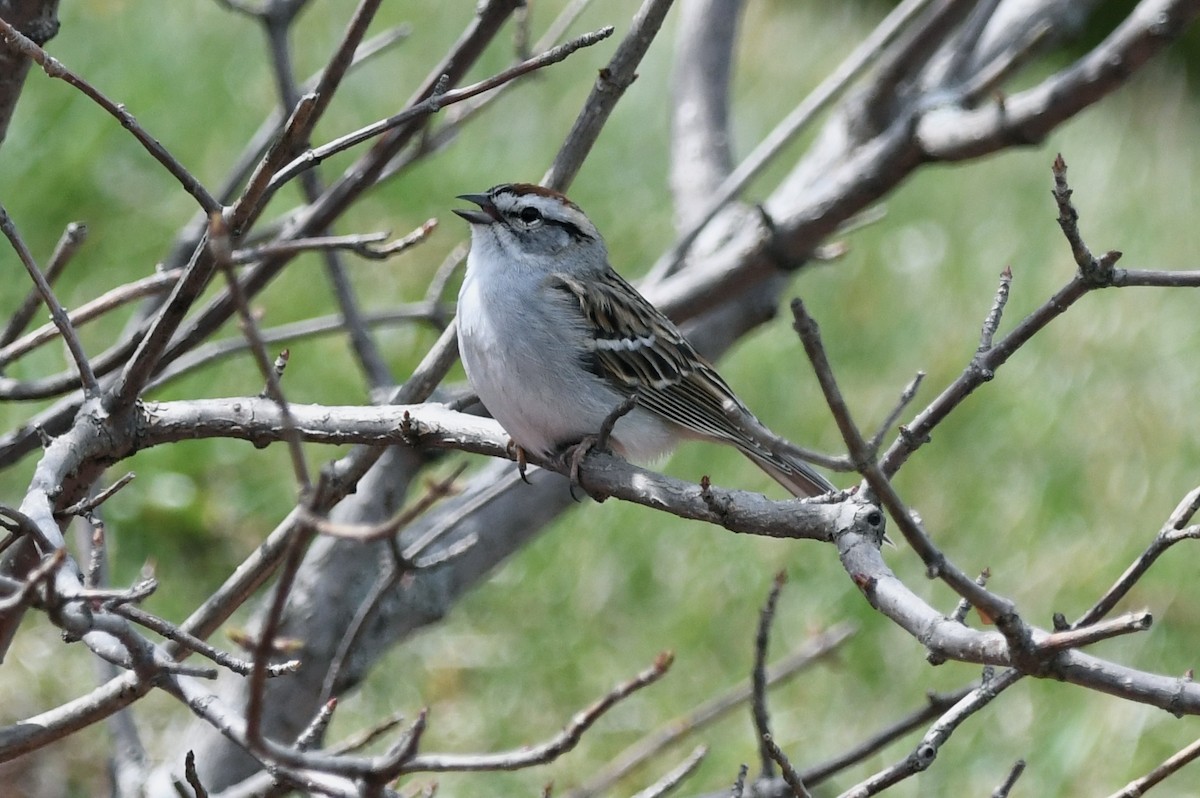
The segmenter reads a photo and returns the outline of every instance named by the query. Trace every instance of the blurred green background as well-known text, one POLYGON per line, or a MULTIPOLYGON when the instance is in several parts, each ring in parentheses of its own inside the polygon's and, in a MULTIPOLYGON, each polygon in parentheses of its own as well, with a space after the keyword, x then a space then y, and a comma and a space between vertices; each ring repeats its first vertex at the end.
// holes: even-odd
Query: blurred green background
MULTIPOLYGON (((832 756, 921 704, 927 690, 951 690, 977 677, 979 668, 956 664, 930 667, 919 644, 869 609, 828 546, 753 539, 614 502, 581 505, 495 574, 445 620, 390 655, 338 715, 332 739, 399 709, 432 709, 425 750, 494 751, 548 738, 578 709, 671 648, 677 663, 666 680, 619 706, 558 763, 518 774, 438 775, 440 795, 530 796, 552 779, 561 790, 578 783, 638 737, 748 674, 757 613, 776 570, 787 573, 772 651, 781 655, 821 628, 851 620, 860 630, 838 655, 771 696, 775 737, 800 767, 832 756)), ((991 568, 993 589, 1015 600, 1027 619, 1046 628, 1054 611, 1077 617, 1124 570, 1197 478, 1198 303, 1188 290, 1125 289, 1090 295, 1025 348, 945 423, 897 481, 943 550, 968 572, 991 568)), ((925 168, 888 199, 885 219, 849 236, 846 258, 804 272, 792 286, 818 318, 842 385, 864 429, 878 424, 917 369, 929 373, 915 406, 931 400, 968 363, 1003 267, 1015 274, 1003 332, 1071 277, 1074 265, 1055 221, 1049 168, 1056 151, 1066 158, 1084 235, 1095 250, 1121 249, 1127 268, 1196 268, 1200 117, 1182 56, 1171 52, 1039 146, 960 165, 925 168)), ((121 103, 209 186, 215 186, 275 100, 261 36, 250 21, 209 1, 82 0, 65 5, 51 52, 121 103)), ((195 205, 117 123, 67 85, 32 73, 0 158, 0 198, 42 262, 67 222, 85 221, 91 235, 59 286, 68 307, 154 268, 195 205)), ((116 583, 127 583, 150 558, 163 585, 147 608, 178 621, 209 593, 291 506, 295 494, 283 450, 207 440, 148 451, 113 469, 139 477, 107 505, 116 583)), ((438 264, 467 231, 448 211, 456 194, 541 176, 638 3, 609 0, 588 10, 575 32, 615 23, 618 36, 536 76, 468 126, 452 147, 371 194, 336 230, 407 232, 432 215, 443 224, 427 244, 391 263, 353 263, 354 282, 372 309, 420 297, 438 264)), ((1030 765, 1013 795, 1105 795, 1200 735, 1198 722, 1057 683, 1026 680, 958 730, 932 767, 891 795, 987 795, 1019 757, 1030 765)), ((670 197, 665 187, 673 16, 570 192, 607 237, 617 268, 636 278, 672 240, 670 197)), ((863 37, 887 8, 873 3, 819 3, 749 2, 742 26, 734 94, 734 144, 743 155, 863 37)), ((410 21, 410 40, 353 74, 316 134, 320 142, 398 110, 473 14, 474 2, 387 2, 374 29, 410 21)), ((806 444, 837 452, 840 440, 784 316, 744 340, 721 364, 724 376, 772 428, 806 444)), ((1194 552, 1185 544, 1163 558, 1125 604, 1155 613, 1152 632, 1096 646, 1095 653, 1149 671, 1179 675, 1193 666, 1200 626, 1194 552)), ((85 692, 95 683, 89 656, 40 621, 29 621, 0 672, 0 721, 8 723, 85 692)), ((365 389, 342 340, 333 338, 296 343, 285 384, 293 402, 362 403, 365 389)), ((748 712, 740 712, 629 779, 618 795, 650 783, 703 740, 712 752, 683 793, 727 787, 741 763, 757 760, 748 712)), ((93 729, 25 766, 46 768, 44 795, 95 795, 103 786, 103 729, 93 729)), ((304 256, 255 303, 270 326, 332 310, 318 260, 304 256)), ((690 444, 663 466, 674 475, 778 494, 771 481, 735 454, 690 444)), ((314 73, 339 37, 351 2, 327 0, 306 11, 292 37, 299 74, 314 73)), ((159 395, 169 398, 254 394, 262 381, 245 357, 180 381, 159 395)), ((184 708, 155 695, 136 711, 152 754, 179 757, 184 708)), ((379 339, 398 376, 406 373, 436 337, 432 328, 384 330, 379 339)), ((885 556, 904 581, 948 612, 955 600, 902 544, 885 556)), ((16 258, 0 249, 0 309, 13 308, 28 288, 16 258)), ((917 738, 913 735, 833 782, 842 789, 907 753, 917 738)), ((7 372, 15 378, 65 368, 62 349, 52 345, 7 372)), ((3 502, 17 504, 34 464, 32 457, 0 476, 3 502)), ((122 327, 121 318, 85 327, 84 345, 98 353, 122 327)), ((480 78, 508 64, 511 38, 501 37, 473 75, 480 78)), ((804 147, 801 142, 747 194, 760 200, 804 147)), ((535 38, 564 3, 543 1, 532 6, 535 38)), ((1188 771, 1155 790, 1161 796, 1195 794, 1188 771)), ((5 430, 28 416, 33 405, 0 405, 5 430)), ((310 447, 310 463, 323 463, 337 451, 310 447)), ((272 206, 279 213, 298 199, 286 191, 272 206)), ((1066 62, 1039 62, 1028 81, 1066 62)))

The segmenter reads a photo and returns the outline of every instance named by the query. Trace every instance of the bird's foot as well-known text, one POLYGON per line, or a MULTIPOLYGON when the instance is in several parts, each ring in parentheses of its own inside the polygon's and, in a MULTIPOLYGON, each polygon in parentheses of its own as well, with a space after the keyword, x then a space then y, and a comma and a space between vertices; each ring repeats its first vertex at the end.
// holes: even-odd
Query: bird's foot
POLYGON ((525 450, 514 441, 510 439, 507 447, 511 456, 514 458, 520 478, 527 484, 531 484, 526 474, 528 464, 525 450))
POLYGON ((604 444, 600 435, 587 435, 578 442, 567 447, 562 454, 563 461, 569 466, 568 473, 571 497, 576 501, 580 500, 576 493, 576 488, 581 489, 585 495, 589 492, 581 485, 580 472, 582 464, 588 453, 594 450, 603 451, 602 445, 604 444))

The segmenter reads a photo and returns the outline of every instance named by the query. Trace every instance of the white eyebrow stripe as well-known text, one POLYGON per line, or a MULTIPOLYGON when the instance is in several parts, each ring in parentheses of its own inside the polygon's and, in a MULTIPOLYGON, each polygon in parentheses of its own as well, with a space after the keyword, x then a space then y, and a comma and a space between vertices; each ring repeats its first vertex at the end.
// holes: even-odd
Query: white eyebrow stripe
POLYGON ((595 338, 595 349, 610 351, 622 350, 631 351, 653 347, 657 340, 654 334, 639 336, 635 338, 595 338))

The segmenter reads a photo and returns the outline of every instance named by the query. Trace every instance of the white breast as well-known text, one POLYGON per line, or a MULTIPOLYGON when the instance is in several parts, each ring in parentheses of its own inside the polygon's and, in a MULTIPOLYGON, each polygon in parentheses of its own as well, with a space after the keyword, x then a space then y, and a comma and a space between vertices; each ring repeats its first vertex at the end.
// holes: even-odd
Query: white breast
MULTIPOLYGON (((467 274, 459 294, 458 321, 460 352, 470 383, 487 409, 521 448, 545 457, 587 436, 596 434, 607 415, 621 403, 621 396, 595 375, 583 368, 579 359, 584 350, 583 316, 564 294, 537 282, 532 295, 519 295, 515 282, 497 275, 477 270, 469 257, 467 274)), ((617 449, 638 460, 654 456, 667 449, 673 436, 661 420, 645 411, 636 410, 619 421, 613 437, 617 449)))

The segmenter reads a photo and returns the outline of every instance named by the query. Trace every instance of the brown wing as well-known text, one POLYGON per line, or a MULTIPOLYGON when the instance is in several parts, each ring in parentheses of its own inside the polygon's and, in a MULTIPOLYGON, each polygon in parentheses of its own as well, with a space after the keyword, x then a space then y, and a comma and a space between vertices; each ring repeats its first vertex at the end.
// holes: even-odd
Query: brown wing
POLYGON ((554 274, 552 285, 566 291, 576 299, 595 332, 591 350, 593 369, 625 393, 638 393, 638 405, 701 436, 725 440, 754 455, 770 457, 771 453, 749 437, 733 420, 749 411, 707 361, 701 357, 670 321, 615 272, 609 271, 603 280, 589 284, 587 288, 577 279, 565 274, 554 274))
POLYGON ((570 275, 556 273, 550 279, 550 285, 574 298, 594 333, 586 365, 625 394, 636 394, 638 405, 702 437, 731 443, 796 495, 817 495, 836 489, 806 463, 781 455, 755 437, 753 428, 766 430, 708 362, 697 353, 672 322, 611 268, 599 280, 586 285, 570 275))

